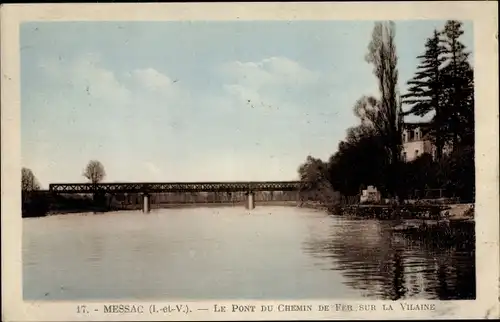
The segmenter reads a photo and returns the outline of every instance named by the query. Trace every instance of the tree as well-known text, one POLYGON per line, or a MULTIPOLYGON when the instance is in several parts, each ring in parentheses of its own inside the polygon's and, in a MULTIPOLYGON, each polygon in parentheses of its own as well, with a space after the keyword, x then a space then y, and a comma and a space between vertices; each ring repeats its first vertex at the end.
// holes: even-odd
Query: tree
POLYGON ((417 71, 414 77, 406 83, 409 84, 408 93, 402 96, 404 104, 410 104, 410 109, 403 114, 407 115, 412 114, 419 116, 424 116, 433 110, 434 114, 429 131, 430 136, 436 147, 436 152, 438 159, 441 158, 443 148, 447 139, 446 126, 447 117, 443 100, 443 90, 441 70, 441 66, 445 59, 443 56, 445 49, 440 40, 438 31, 434 30, 433 36, 427 39, 425 46, 425 54, 416 57, 421 61, 417 67, 417 71))
POLYGON ((436 178, 441 188, 445 189, 447 193, 464 200, 473 202, 475 199, 475 167, 474 150, 473 146, 467 146, 456 149, 454 149, 451 154, 446 156, 438 162, 436 172, 436 178))
POLYGON ((442 72, 443 76, 444 94, 444 104, 448 108, 446 121, 448 130, 454 147, 458 144, 462 144, 473 145, 474 139, 474 91, 473 70, 468 61, 470 54, 460 40, 460 38, 464 33, 461 22, 454 20, 448 20, 445 25, 441 40, 446 60, 442 72))
POLYGON ((302 164, 298 169, 300 180, 307 183, 307 185, 302 187, 301 188, 302 193, 307 193, 308 199, 311 197, 316 201, 327 203, 333 202, 335 198, 334 191, 328 179, 328 169, 327 164, 320 159, 318 159, 308 156, 305 163, 302 164))
POLYGON ((323 179, 326 172, 326 164, 320 159, 313 158, 312 156, 308 156, 305 163, 300 166, 298 171, 299 175, 301 181, 309 182, 313 183, 323 179))
POLYGON ((403 103, 411 105, 410 109, 404 115, 413 114, 419 116, 423 116, 432 111, 439 112, 442 89, 441 82, 441 75, 440 71, 441 65, 445 59, 442 55, 445 51, 441 44, 438 31, 434 30, 433 36, 427 39, 425 46, 425 53, 416 57, 421 61, 416 70, 418 70, 413 78, 406 83, 410 86, 407 94, 403 95, 403 103))
POLYGON ((89 180, 90 180, 90 182, 94 184, 98 183, 102 181, 106 175, 104 167, 100 161, 95 160, 91 160, 87 165, 83 173, 83 176, 89 180))
POLYGON ((328 176, 333 188, 348 196, 353 196, 359 194, 361 186, 375 185, 381 190, 385 190, 386 182, 387 160, 385 148, 380 138, 375 135, 365 135, 358 137, 354 141, 348 137, 346 141, 341 141, 335 154, 330 157, 328 165, 328 176))
POLYGON ((402 184, 402 189, 407 197, 421 197, 414 194, 416 190, 421 192, 431 188, 435 188, 439 187, 435 163, 432 156, 432 155, 425 153, 413 160, 404 164, 402 168, 402 175, 403 179, 402 184))
POLYGON ((22 176, 21 181, 22 191, 33 191, 38 190, 40 189, 40 185, 38 181, 33 173, 31 169, 25 168, 23 166, 22 171, 22 176))
POLYGON ((371 124, 364 122, 362 117, 358 114, 365 112, 359 110, 361 102, 357 101, 359 102, 355 105, 354 112, 357 116, 361 118, 362 122, 360 125, 354 126, 347 129, 346 142, 350 144, 356 144, 365 138, 377 136, 377 132, 371 124))
POLYGON ((397 61, 398 61, 394 40, 395 36, 395 27, 393 22, 383 23, 376 22, 372 34, 372 39, 368 47, 368 53, 365 58, 367 62, 372 64, 374 68, 373 72, 377 79, 380 96, 379 98, 369 97, 363 97, 358 101, 355 109, 361 118, 363 124, 372 126, 385 147, 388 162, 391 166, 387 174, 388 178, 388 189, 393 193, 397 195, 398 179, 398 169, 401 160, 402 132, 403 118, 400 99, 397 87, 398 79, 397 61))
POLYGON ((421 61, 416 74, 408 83, 410 87, 407 94, 403 95, 404 102, 411 105, 410 110, 404 113, 422 116, 431 111, 435 112, 431 125, 429 133, 437 149, 437 157, 441 158, 444 145, 451 142, 455 146, 460 143, 473 146, 474 136, 474 95, 473 70, 468 61, 470 53, 466 52, 464 46, 459 39, 463 34, 462 22, 451 20, 446 23, 444 31, 440 32, 435 30, 433 36, 427 40, 425 53, 418 57, 421 61))

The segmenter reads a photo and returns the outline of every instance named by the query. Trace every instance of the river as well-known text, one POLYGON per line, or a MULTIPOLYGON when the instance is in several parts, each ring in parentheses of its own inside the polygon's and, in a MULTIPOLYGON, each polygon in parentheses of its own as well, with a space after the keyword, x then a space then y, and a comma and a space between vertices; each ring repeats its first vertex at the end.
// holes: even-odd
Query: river
POLYGON ((252 210, 247 210, 241 207, 159 209, 147 214, 137 211, 112 212, 103 214, 72 214, 23 219, 23 290, 25 300, 89 300, 112 299, 158 300, 181 299, 312 299, 316 298, 371 299, 475 299, 475 260, 473 250, 458 246, 438 247, 411 240, 390 231, 390 221, 356 220, 328 215, 322 211, 291 207, 258 207, 252 210))

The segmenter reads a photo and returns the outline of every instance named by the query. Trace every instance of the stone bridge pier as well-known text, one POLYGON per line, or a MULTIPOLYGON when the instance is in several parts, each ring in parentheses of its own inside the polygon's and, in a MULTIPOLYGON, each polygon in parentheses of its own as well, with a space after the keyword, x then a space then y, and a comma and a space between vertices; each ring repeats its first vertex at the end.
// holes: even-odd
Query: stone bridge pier
POLYGON ((245 207, 250 210, 255 208, 255 195, 253 191, 250 191, 246 193, 245 207))
POLYGON ((151 209, 151 197, 149 193, 143 193, 142 196, 142 211, 145 213, 149 213, 151 209))

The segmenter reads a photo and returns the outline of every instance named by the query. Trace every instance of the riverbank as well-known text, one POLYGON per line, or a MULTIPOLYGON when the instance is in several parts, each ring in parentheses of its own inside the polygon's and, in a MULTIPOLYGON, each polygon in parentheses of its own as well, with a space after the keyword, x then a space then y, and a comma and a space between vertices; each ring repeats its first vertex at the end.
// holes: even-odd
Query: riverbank
POLYGON ((441 215, 443 218, 447 218, 451 220, 470 220, 475 218, 475 209, 474 204, 470 203, 466 204, 453 204, 449 205, 446 209, 441 210, 441 215))
POLYGON ((367 219, 388 220, 392 221, 394 225, 392 229, 394 233, 403 235, 411 239, 418 240, 441 245, 448 244, 474 244, 475 238, 474 204, 425 205, 351 205, 347 206, 333 205, 328 206, 318 202, 312 202, 308 201, 300 205, 302 207, 326 211, 334 215, 338 215, 355 219, 367 219))
POLYGON ((475 241, 475 223, 473 220, 463 219, 456 219, 452 220, 448 220, 432 221, 428 220, 412 221, 407 220, 393 227, 393 232, 397 234, 401 234, 409 238, 434 244, 441 245, 453 244, 458 245, 474 245, 475 241))
POLYGON ((326 204, 316 201, 305 201, 297 205, 300 207, 333 212, 340 215, 362 218, 393 219, 414 219, 414 216, 438 219, 459 220, 474 220, 474 204, 470 203, 464 204, 430 205, 403 205, 399 206, 389 205, 354 205, 342 206, 338 204, 326 204))
POLYGON ((474 204, 450 204, 446 205, 440 204, 429 204, 425 205, 407 204, 403 204, 401 205, 358 205, 340 206, 340 212, 346 216, 361 218, 388 219, 408 219, 445 220, 474 220, 474 204))
POLYGON ((338 205, 334 204, 328 205, 320 202, 314 201, 302 201, 304 202, 299 202, 296 207, 305 208, 326 211, 326 212, 333 213, 339 210, 340 208, 338 205))

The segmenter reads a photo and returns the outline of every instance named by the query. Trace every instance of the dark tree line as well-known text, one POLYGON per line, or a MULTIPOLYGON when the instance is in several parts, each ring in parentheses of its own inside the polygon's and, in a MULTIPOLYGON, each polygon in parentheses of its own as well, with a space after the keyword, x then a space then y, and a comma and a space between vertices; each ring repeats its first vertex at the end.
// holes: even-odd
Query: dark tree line
POLYGON ((48 204, 44 195, 39 193, 40 185, 32 170, 28 168, 23 167, 21 171, 22 211, 22 217, 33 216, 39 216, 43 215, 47 212, 48 208, 48 204))
MULTIPOLYGON (((339 143, 337 151, 326 162, 310 157, 299 169, 301 180, 323 181, 322 186, 328 186, 344 195, 351 196, 357 194, 368 185, 375 185, 385 197, 411 198, 415 190, 443 189, 446 196, 455 196, 468 201, 474 200, 475 182, 474 149, 474 92, 473 69, 468 60, 470 53, 459 39, 463 35, 462 22, 449 20, 441 31, 435 30, 426 41, 423 54, 418 56, 419 62, 415 76, 407 82, 409 90, 401 96, 398 88, 397 51, 394 43, 395 27, 392 22, 375 24, 365 60, 373 66, 379 89, 379 97, 361 97, 354 106, 354 113, 360 120, 360 124, 348 129, 346 138, 339 143), (436 146, 436 153, 434 157, 428 154, 421 155, 415 160, 407 163, 402 159, 404 116, 411 115, 422 116, 432 113, 432 118, 423 133, 436 146)), ((318 199, 325 198, 321 192, 318 199)))
MULTIPOLYGON (((46 215, 51 208, 55 211, 78 210, 83 210, 94 209, 96 205, 101 206, 106 204, 105 196, 101 195, 95 195, 91 198, 77 195, 72 197, 57 195, 59 196, 53 196, 46 191, 40 191, 41 187, 32 170, 27 168, 22 168, 21 175, 22 205, 22 217, 37 217, 46 215)), ((96 160, 90 160, 84 170, 82 175, 94 184, 101 182, 104 178, 106 174, 103 166, 101 162, 96 160)))

